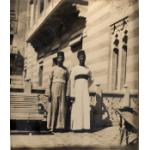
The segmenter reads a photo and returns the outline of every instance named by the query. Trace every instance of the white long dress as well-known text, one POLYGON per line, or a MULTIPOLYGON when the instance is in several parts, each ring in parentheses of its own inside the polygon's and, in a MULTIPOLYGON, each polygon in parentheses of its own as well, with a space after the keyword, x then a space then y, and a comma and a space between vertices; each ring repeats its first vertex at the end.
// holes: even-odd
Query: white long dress
POLYGON ((91 75, 91 73, 88 67, 79 66, 75 66, 72 71, 70 76, 71 80, 71 97, 75 97, 75 101, 73 102, 71 114, 71 129, 74 130, 83 130, 81 129, 89 130, 90 128, 90 103, 89 90, 89 86, 92 80, 91 75), (88 76, 88 79, 87 79, 80 77, 77 79, 75 78, 79 75, 88 76))

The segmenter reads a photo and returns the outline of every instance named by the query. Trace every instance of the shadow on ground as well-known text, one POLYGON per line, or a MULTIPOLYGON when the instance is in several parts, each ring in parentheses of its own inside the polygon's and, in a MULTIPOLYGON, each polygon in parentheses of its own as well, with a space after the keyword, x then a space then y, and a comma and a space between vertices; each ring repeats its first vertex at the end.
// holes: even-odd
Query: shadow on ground
POLYGON ((110 148, 103 148, 89 147, 90 146, 86 147, 82 147, 78 146, 72 147, 59 147, 45 148, 13 148, 10 150, 138 150, 138 146, 136 145, 132 145, 128 146, 119 148, 114 147, 110 148))

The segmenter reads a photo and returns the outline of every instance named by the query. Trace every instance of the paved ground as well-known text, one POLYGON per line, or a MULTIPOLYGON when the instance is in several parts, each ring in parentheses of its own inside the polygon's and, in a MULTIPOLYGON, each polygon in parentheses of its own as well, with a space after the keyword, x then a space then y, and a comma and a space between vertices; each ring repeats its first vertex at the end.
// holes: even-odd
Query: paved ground
MULTIPOLYGON (((119 128, 117 127, 109 127, 96 132, 90 133, 75 133, 71 132, 65 133, 56 133, 53 135, 11 135, 11 144, 12 150, 27 150, 31 149, 38 150, 86 150, 96 150, 100 149, 101 150, 106 149, 108 150, 113 149, 136 150, 138 149, 134 147, 127 147, 123 148, 125 144, 125 142, 123 142, 122 148, 119 148, 119 141, 120 137, 119 128)), ((135 136, 133 133, 130 137, 129 141, 131 141, 135 136)))

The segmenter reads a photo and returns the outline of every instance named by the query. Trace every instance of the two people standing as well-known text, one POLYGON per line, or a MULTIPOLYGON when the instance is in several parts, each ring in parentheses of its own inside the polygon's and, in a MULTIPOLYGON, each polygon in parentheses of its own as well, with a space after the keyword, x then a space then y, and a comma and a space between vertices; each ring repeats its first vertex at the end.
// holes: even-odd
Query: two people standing
POLYGON ((47 127, 51 132, 55 129, 65 129, 66 115, 66 102, 69 98, 68 99, 69 95, 72 102, 71 117, 71 130, 89 130, 90 128, 90 105, 89 90, 89 86, 92 82, 91 72, 89 68, 85 65, 86 56, 84 51, 83 50, 78 52, 77 56, 79 61, 79 65, 74 67, 72 70, 69 79, 69 74, 67 69, 63 66, 64 58, 64 53, 62 52, 58 52, 57 55, 57 65, 53 67, 52 68, 50 74, 49 98, 50 100, 48 110, 47 123, 47 127), (69 93, 70 90, 70 95, 69 93))

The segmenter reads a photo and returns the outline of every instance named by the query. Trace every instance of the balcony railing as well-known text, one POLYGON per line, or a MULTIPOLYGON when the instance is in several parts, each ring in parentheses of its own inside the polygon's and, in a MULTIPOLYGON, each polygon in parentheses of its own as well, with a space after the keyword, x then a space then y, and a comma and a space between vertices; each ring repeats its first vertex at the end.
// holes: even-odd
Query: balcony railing
POLYGON ((35 33, 41 25, 45 22, 46 22, 46 21, 51 14, 51 12, 52 14, 54 10, 55 12, 56 7, 57 7, 65 0, 54 0, 56 1, 52 1, 50 5, 46 8, 45 8, 35 23, 29 30, 27 33, 26 38, 27 41, 30 39, 34 32, 35 33))

